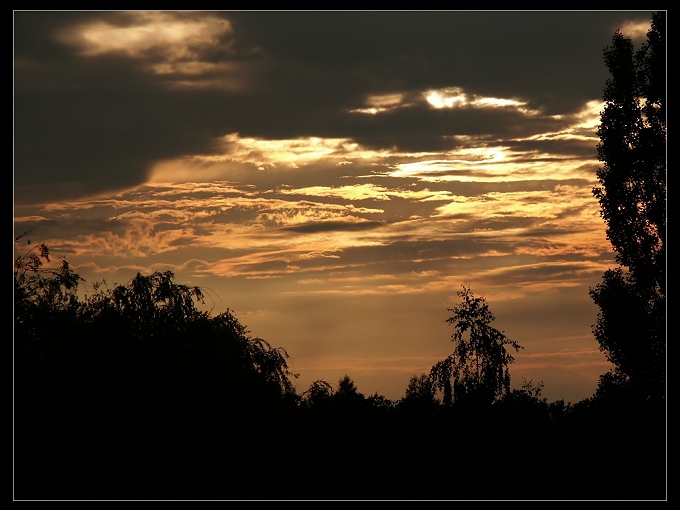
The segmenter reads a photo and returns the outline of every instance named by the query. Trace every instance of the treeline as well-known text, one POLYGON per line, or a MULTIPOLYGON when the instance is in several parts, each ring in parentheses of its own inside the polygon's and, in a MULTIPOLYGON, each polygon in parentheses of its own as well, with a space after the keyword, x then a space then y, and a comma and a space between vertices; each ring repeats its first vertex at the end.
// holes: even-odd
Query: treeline
POLYGON ((175 283, 172 272, 138 275, 126 285, 95 284, 92 294, 78 298, 80 279, 64 261, 55 269, 46 269, 51 253, 41 244, 15 260, 14 343, 14 475, 16 499, 248 499, 459 499, 662 498, 665 487, 662 440, 655 432, 664 421, 658 410, 595 396, 574 405, 541 397, 541 385, 526 381, 521 389, 505 390, 490 400, 477 396, 446 400, 438 391, 432 373, 412 378, 403 398, 395 402, 378 394, 362 395, 348 374, 335 385, 317 380, 305 392, 297 393, 286 350, 252 336, 230 311, 213 317, 195 306, 204 298, 200 289, 175 283))

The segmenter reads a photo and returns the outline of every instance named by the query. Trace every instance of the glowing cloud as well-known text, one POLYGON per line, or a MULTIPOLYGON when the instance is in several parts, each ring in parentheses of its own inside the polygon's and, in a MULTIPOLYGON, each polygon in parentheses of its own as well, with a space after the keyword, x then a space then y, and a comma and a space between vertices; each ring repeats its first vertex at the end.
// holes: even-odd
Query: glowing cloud
POLYGON ((511 107, 527 115, 536 115, 540 112, 526 108, 526 103, 512 99, 485 97, 467 94, 461 87, 449 87, 445 88, 431 90, 421 93, 426 101, 435 109, 468 107, 477 108, 496 108, 511 107))
POLYGON ((80 47, 83 55, 94 56, 110 53, 122 53, 134 58, 144 58, 150 51, 159 52, 170 62, 195 60, 198 56, 198 49, 219 45, 221 38, 233 32, 231 25, 227 20, 207 14, 189 17, 180 13, 132 11, 124 14, 132 21, 126 26, 119 26, 103 21, 97 21, 74 26, 61 33, 60 38, 63 42, 80 47))
POLYGON ((389 151, 373 151, 362 148, 358 143, 346 138, 329 138, 313 137, 277 140, 269 140, 247 137, 241 137, 236 133, 230 133, 220 138, 217 143, 219 153, 194 155, 179 159, 160 162, 151 171, 150 182, 168 182, 191 181, 196 179, 197 167, 200 171, 201 180, 224 178, 225 168, 211 165, 222 163, 232 163, 251 164, 262 170, 280 167, 291 168, 298 168, 305 165, 322 161, 337 166, 350 165, 352 160, 361 160, 365 162, 377 162, 391 155, 389 151))
POLYGON ((392 93, 394 94, 375 95, 369 96, 366 100, 366 107, 351 110, 352 113, 377 114, 400 107, 406 106, 403 102, 406 94, 401 93, 392 93))
POLYGON ((132 11, 118 13, 129 21, 126 25, 111 23, 107 21, 93 21, 69 27, 58 34, 57 39, 66 44, 78 48, 82 56, 93 58, 108 54, 118 54, 142 61, 150 72, 170 79, 169 84, 174 87, 181 86, 205 87, 214 86, 233 88, 242 85, 243 77, 237 75, 235 63, 217 62, 203 57, 204 53, 218 51, 229 56, 235 55, 232 45, 233 29, 228 20, 207 13, 159 12, 132 11))
POLYGON ((621 26, 620 30, 623 35, 629 37, 634 40, 644 40, 648 31, 650 30, 651 26, 649 22, 626 22, 621 26))

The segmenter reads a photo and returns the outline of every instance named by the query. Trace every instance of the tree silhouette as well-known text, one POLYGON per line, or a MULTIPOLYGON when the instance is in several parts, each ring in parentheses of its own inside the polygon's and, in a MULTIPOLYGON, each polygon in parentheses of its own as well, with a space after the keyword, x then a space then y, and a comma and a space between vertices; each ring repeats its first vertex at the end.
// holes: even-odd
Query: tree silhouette
MULTIPOLYGON (((551 408, 546 398, 541 396, 542 391, 544 386, 543 383, 535 383, 530 380, 523 379, 522 385, 520 387, 507 392, 495 402, 494 409, 497 414, 506 418, 510 418, 517 424, 523 425, 527 420, 534 420, 534 425, 537 420, 542 420, 547 421, 551 416, 551 408)), ((560 417, 566 407, 562 402, 561 406, 559 403, 554 405, 552 410, 555 417, 560 417)))
POLYGON ((436 397, 433 382, 427 374, 422 374, 418 376, 415 375, 410 378, 404 397, 398 401, 397 406, 400 411, 409 413, 413 412, 422 413, 432 412, 438 408, 439 403, 436 397))
POLYGON ((507 338, 503 332, 490 326, 495 319, 483 297, 476 297, 468 286, 456 293, 463 301, 452 309, 447 309, 454 314, 446 321, 455 326, 455 331, 452 335, 452 340, 455 344, 453 353, 444 360, 434 365, 431 370, 430 376, 436 388, 444 392, 444 405, 450 405, 452 401, 479 404, 490 404, 510 390, 509 366, 515 359, 506 349, 506 345, 517 351, 522 348, 518 343, 507 338))
POLYGON ((72 330, 77 323, 78 303, 77 289, 83 279, 72 270, 64 257, 54 257, 45 244, 32 244, 26 232, 14 239, 15 255, 13 266, 14 296, 14 332, 15 362, 20 366, 41 366, 56 356, 60 343, 60 331, 72 330), (25 245, 27 250, 21 251, 25 245))
POLYGON ((590 295, 600 310, 593 332, 607 358, 614 366, 613 373, 601 379, 601 384, 624 384, 643 399, 665 397, 666 289, 666 16, 664 11, 653 13, 647 40, 636 53, 632 41, 616 30, 610 47, 605 48, 604 59, 611 76, 606 83, 603 96, 605 104, 599 129, 598 159, 605 164, 596 172, 600 185, 593 189, 593 194, 599 200, 602 217, 607 225, 607 237, 612 244, 619 267, 605 272, 601 283, 590 289, 590 295))
POLYGON ((174 273, 167 271, 144 276, 138 273, 127 285, 118 285, 111 289, 100 287, 80 305, 79 314, 86 338, 97 337, 100 348, 109 350, 109 357, 118 357, 115 363, 100 361, 106 368, 127 367, 130 373, 129 380, 133 381, 131 391, 153 391, 159 387, 158 380, 162 389, 156 401, 165 395, 171 400, 196 407, 217 398, 225 399, 232 405, 259 407, 270 404, 295 392, 292 381, 298 375, 291 372, 287 364, 288 355, 284 348, 275 348, 265 340, 251 337, 245 326, 229 311, 213 316, 195 307, 204 298, 200 288, 174 283, 174 273))
POLYGON ((368 408, 375 411, 380 412, 385 412, 385 413, 393 411, 395 407, 395 403, 383 395, 376 392, 366 397, 366 403, 368 408))
POLYGON ((311 383, 307 390, 301 394, 301 404, 304 408, 311 409, 327 409, 330 407, 334 393, 335 393, 331 384, 324 380, 316 380, 311 383))
POLYGON ((342 409, 354 411, 358 411, 362 409, 366 399, 364 395, 359 392, 353 380, 347 374, 339 380, 337 389, 333 397, 335 405, 342 409))

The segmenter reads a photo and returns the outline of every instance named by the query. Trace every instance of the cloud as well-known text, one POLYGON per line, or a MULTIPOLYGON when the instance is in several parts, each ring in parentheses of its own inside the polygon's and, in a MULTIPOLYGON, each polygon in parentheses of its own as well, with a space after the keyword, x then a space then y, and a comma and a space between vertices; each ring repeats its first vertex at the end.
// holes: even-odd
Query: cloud
POLYGON ((370 230, 381 227, 385 223, 378 221, 320 221, 322 222, 308 223, 284 227, 287 230, 301 233, 324 232, 347 231, 357 231, 370 230))

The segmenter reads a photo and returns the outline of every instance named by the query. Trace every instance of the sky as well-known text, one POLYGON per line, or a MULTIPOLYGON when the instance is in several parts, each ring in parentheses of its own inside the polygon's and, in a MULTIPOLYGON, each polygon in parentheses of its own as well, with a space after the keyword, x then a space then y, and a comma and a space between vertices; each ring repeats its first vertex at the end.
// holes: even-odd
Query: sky
POLYGON ((509 368, 513 389, 526 381, 543 385, 542 397, 574 403, 594 395, 599 375, 611 368, 591 331, 598 312, 588 293, 616 263, 592 189, 597 183, 597 131, 608 72, 602 54, 618 28, 639 47, 649 30, 650 11, 14 11, 14 164, 13 187, 14 237, 26 232, 33 243, 44 243, 85 280, 80 292, 92 293, 94 283, 127 284, 135 275, 172 270, 176 283, 202 287, 207 299, 201 308, 215 315, 230 310, 254 336, 286 350, 299 394, 319 379, 336 385, 347 374, 364 396, 378 394, 396 401, 404 396, 409 382, 453 352, 451 316, 463 286, 485 299, 496 320, 491 325, 522 346, 509 368))

